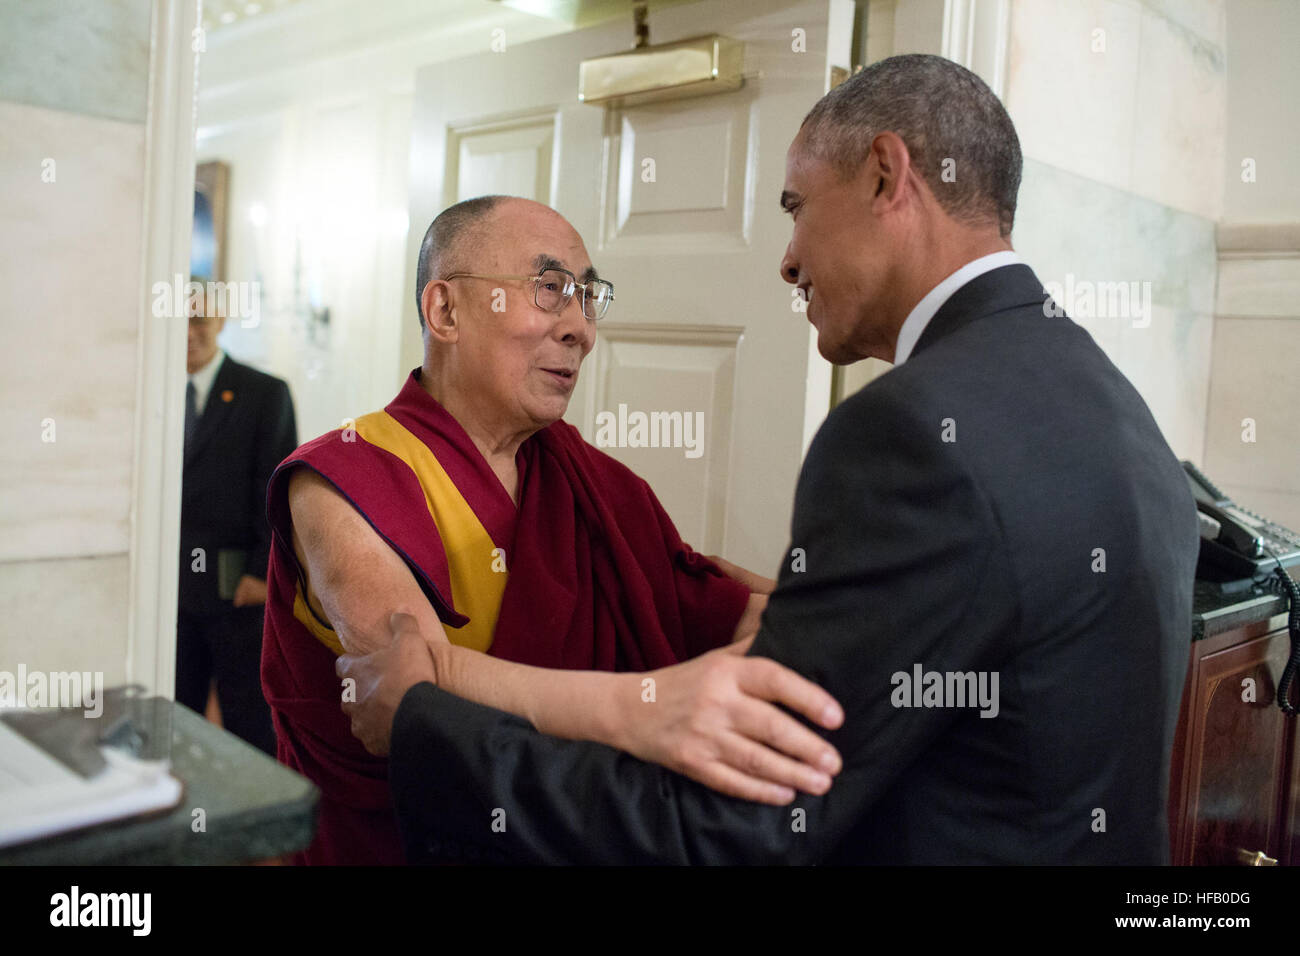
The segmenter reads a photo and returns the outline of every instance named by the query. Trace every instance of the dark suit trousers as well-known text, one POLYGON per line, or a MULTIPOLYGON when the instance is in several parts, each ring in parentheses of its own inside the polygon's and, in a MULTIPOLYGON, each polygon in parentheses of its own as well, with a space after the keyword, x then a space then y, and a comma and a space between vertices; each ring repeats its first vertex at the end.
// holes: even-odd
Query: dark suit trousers
POLYGON ((178 613, 176 700, 201 714, 205 712, 210 683, 215 677, 223 724, 230 732, 274 757, 276 745, 270 711, 261 688, 260 667, 264 604, 237 608, 231 606, 212 614, 199 615, 182 611, 178 613))

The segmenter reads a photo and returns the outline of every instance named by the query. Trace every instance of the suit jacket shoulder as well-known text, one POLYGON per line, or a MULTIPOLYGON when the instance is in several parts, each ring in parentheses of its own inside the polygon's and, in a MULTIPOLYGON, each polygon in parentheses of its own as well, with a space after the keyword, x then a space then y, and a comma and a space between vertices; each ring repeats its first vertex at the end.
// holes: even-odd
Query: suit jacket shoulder
POLYGON ((227 355, 213 384, 214 392, 218 383, 224 379, 225 383, 255 389, 260 394, 271 394, 281 389, 288 390, 288 384, 283 379, 238 361, 227 355))

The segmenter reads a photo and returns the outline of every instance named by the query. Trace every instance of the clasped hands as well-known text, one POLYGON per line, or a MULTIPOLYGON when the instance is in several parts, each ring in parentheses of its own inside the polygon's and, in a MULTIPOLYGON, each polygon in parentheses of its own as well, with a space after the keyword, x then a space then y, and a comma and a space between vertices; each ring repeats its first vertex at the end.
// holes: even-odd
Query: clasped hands
MULTIPOLYGON (((729 796, 775 805, 790 804, 797 790, 816 795, 825 793, 843 764, 837 751, 819 735, 775 705, 779 704, 830 731, 839 727, 845 718, 838 702, 820 687, 771 659, 745 656, 753 640, 752 634, 729 645, 672 666, 649 672, 615 675, 626 682, 626 693, 619 695, 615 739, 601 741, 678 772, 729 796)), ((343 655, 335 663, 339 678, 355 680, 355 702, 345 699, 342 708, 351 720, 351 731, 373 755, 388 754, 393 718, 406 692, 418 682, 438 683, 439 641, 426 642, 412 616, 396 612, 389 620, 391 644, 365 656, 343 655)))

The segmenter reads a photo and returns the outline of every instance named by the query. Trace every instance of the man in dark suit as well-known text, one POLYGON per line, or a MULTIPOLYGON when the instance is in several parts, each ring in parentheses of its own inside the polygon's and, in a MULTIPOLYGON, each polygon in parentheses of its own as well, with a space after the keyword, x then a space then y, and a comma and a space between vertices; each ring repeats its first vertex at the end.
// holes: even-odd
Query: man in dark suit
POLYGON ((1188 652, 1198 521, 1184 475, 1142 399, 1086 332, 1060 313, 1009 244, 1022 163, 1016 132, 998 99, 973 73, 937 56, 903 56, 873 65, 829 94, 811 111, 789 151, 783 204, 795 220, 781 275, 804 291, 822 355, 840 364, 875 355, 896 366, 832 411, 808 451, 796 493, 791 548, 750 653, 772 658, 821 684, 844 705, 845 722, 827 736, 844 760, 831 790, 784 807, 738 801, 611 748, 539 735, 525 720, 459 699, 436 687, 439 650, 403 626, 389 649, 338 665, 364 692, 348 709, 363 740, 391 720, 390 771, 396 807, 410 858, 504 859, 534 862, 993 863, 1167 863, 1166 805, 1170 752, 1188 652))
POLYGON ((201 294, 191 301, 187 353, 187 384, 177 645, 176 700, 203 714, 214 678, 223 725, 234 734, 274 756, 275 740, 269 709, 261 689, 260 661, 267 567, 271 535, 265 514, 266 485, 277 464, 297 446, 293 405, 286 382, 230 359, 218 346, 217 338, 226 321, 220 304, 201 294))

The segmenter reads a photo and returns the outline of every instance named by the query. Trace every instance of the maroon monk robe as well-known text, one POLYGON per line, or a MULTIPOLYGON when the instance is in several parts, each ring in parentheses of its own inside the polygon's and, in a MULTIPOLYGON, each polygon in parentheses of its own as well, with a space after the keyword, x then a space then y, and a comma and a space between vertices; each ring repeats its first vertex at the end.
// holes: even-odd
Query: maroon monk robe
MULTIPOLYGON (((495 540, 508 542, 509 572, 489 653, 505 659, 550 668, 640 671, 667 666, 729 642, 745 607, 749 592, 683 542, 648 484, 621 464, 583 441, 576 429, 560 420, 528 438, 517 452, 520 478, 518 510, 461 426, 420 386, 418 368, 385 411, 432 451, 495 540)), ((297 465, 312 468, 332 483, 405 561, 450 634, 468 619, 455 608, 445 551, 414 471, 395 454, 339 430, 307 442, 281 463, 268 486, 268 515, 273 529, 262 665, 263 684, 276 726, 279 760, 313 780, 323 791, 316 840, 295 863, 399 863, 404 860, 387 782, 387 760, 371 756, 351 734, 331 651, 293 613, 302 578, 293 549, 287 494, 289 472, 297 465)))

